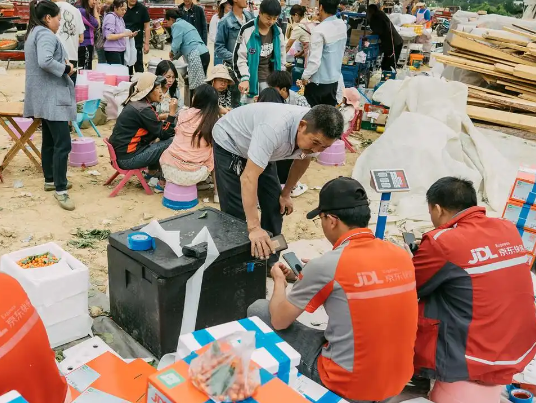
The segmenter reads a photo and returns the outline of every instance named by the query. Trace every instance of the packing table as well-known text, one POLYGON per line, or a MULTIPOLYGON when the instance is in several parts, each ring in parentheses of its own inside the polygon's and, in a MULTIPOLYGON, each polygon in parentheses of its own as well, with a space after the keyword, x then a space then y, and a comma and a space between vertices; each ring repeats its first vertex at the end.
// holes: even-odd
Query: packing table
POLYGON ((0 166, 0 175, 10 162, 15 156, 19 150, 22 150, 41 172, 41 153, 33 143, 30 138, 35 132, 41 121, 40 119, 34 119, 33 123, 29 126, 27 130, 23 131, 14 119, 17 117, 23 117, 23 110, 24 104, 21 102, 0 102, 0 126, 4 128, 13 140, 15 143, 7 153, 4 158, 0 166), (37 157, 37 160, 32 154, 32 149, 37 157), (30 146, 31 150, 27 149, 26 145, 30 146), (19 134, 17 135, 14 131, 15 131, 19 134))

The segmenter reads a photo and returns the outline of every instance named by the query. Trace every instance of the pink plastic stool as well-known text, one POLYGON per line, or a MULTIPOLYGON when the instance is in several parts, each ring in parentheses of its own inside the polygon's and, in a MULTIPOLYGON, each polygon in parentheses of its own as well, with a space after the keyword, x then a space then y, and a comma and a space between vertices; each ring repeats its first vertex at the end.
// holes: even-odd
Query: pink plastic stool
POLYGON ((85 137, 74 139, 72 141, 72 150, 69 156, 69 166, 79 167, 83 165, 88 166, 86 167, 97 165, 98 161, 96 147, 94 139, 85 137))
MULTIPOLYGON (((33 122, 33 118, 26 118, 14 117, 13 119, 17 124, 23 132, 26 132, 33 122)), ((20 138, 20 134, 18 130, 15 130, 14 126, 9 122, 7 122, 8 127, 12 130, 15 135, 20 138)), ((29 139, 33 140, 33 134, 29 139)))
POLYGON ((113 86, 116 86, 117 80, 117 76, 115 75, 106 75, 105 80, 105 84, 113 86))
POLYGON ((337 140, 328 148, 319 155, 316 161, 322 165, 331 166, 337 166, 344 165, 345 161, 345 143, 341 140, 337 140))
POLYGON ((110 163, 117 172, 112 175, 104 184, 104 187, 112 183, 121 173, 125 176, 120 182, 113 190, 109 196, 110 197, 115 197, 133 175, 137 176, 146 192, 148 195, 152 195, 153 193, 145 180, 143 176, 142 169, 130 170, 125 170, 120 168, 117 163, 117 158, 114 150, 112 146, 107 139, 103 139, 108 148, 110 156, 110 163))
POLYGON ((118 86, 120 82, 128 82, 130 81, 130 77, 128 76, 117 76, 117 84, 118 86))
POLYGON ((165 207, 175 210, 182 210, 189 209, 194 207, 198 204, 197 185, 189 186, 180 186, 167 181, 164 191, 164 195, 162 203, 165 207))

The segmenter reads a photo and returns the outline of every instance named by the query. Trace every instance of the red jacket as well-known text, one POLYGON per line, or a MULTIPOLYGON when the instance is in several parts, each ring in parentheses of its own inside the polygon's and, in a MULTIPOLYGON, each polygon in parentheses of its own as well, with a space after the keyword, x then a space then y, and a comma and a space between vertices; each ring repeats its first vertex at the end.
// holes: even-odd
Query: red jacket
POLYGON ((427 378, 448 382, 468 380, 494 385, 511 383, 514 374, 522 371, 536 354, 536 310, 528 259, 519 234, 514 225, 505 220, 486 217, 484 208, 474 207, 461 212, 448 223, 424 235, 421 245, 414 258, 419 304, 419 320, 414 362, 416 373, 427 378))

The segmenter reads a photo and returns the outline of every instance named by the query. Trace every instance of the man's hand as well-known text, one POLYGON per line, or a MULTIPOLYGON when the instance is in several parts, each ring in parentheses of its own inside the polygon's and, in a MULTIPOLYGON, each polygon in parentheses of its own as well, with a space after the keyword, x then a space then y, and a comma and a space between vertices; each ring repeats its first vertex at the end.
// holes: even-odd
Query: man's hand
POLYGON ((300 79, 302 80, 297 80, 296 84, 300 87, 304 87, 309 84, 309 80, 305 79, 300 79))
POLYGON ((143 50, 144 54, 148 54, 149 52, 149 44, 150 43, 146 42, 145 41, 143 50))
POLYGON ((267 232, 261 228, 257 227, 250 231, 249 236, 251 243, 251 253, 254 257, 265 260, 272 254, 276 252, 275 251, 269 236, 267 232))
POLYGON ((249 92, 249 87, 250 89, 249 81, 242 81, 239 85, 239 89, 242 94, 250 93, 249 92))
POLYGON ((288 215, 292 214, 293 210, 293 202, 290 196, 291 195, 285 196, 281 195, 279 199, 280 205, 280 214, 283 215, 288 215))
POLYGON ((287 270, 291 272, 292 273, 293 272, 282 263, 278 262, 271 269, 271 276, 274 281, 275 282, 280 281, 284 282, 286 288, 287 284, 287 270))
POLYGON ((68 74, 70 76, 75 73, 75 69, 72 63, 71 64, 69 60, 66 60, 66 65, 70 67, 70 70, 68 74))

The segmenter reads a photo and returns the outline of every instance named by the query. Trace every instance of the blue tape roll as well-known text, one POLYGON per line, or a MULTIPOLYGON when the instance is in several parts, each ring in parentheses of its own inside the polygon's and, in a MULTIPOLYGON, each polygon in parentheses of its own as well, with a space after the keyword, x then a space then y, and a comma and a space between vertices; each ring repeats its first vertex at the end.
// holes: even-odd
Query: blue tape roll
POLYGON ((127 240, 129 249, 136 251, 145 251, 151 249, 155 249, 155 242, 153 238, 148 234, 144 232, 135 232, 127 235, 127 240))

